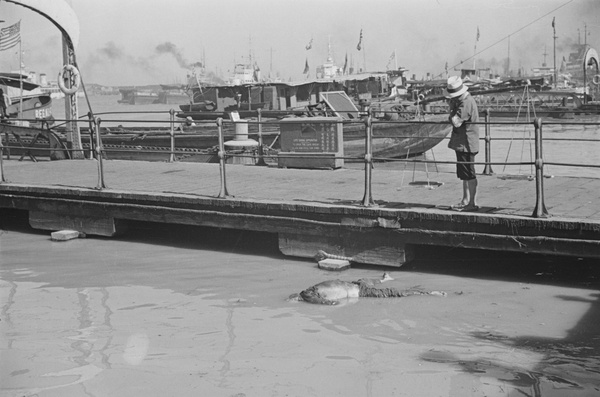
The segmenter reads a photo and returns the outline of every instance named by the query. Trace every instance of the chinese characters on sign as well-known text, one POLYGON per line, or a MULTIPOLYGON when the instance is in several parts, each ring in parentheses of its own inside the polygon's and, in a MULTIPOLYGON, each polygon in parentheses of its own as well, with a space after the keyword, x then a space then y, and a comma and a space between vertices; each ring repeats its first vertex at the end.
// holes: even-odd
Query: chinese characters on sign
POLYGON ((311 152, 334 153, 338 151, 337 123, 301 123, 301 134, 292 138, 292 146, 290 151, 295 152, 311 152))

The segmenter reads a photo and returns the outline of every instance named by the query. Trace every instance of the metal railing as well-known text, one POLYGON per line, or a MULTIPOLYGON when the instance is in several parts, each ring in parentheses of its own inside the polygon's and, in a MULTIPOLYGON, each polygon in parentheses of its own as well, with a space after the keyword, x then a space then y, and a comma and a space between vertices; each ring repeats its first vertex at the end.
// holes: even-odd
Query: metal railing
MULTIPOLYGON (((502 122, 490 120, 490 112, 486 112, 484 121, 477 124, 484 125, 484 144, 485 162, 463 163, 465 164, 484 165, 483 175, 493 175, 492 165, 530 165, 535 167, 535 184, 536 188, 535 205, 532 217, 539 218, 549 217, 549 213, 545 205, 544 194, 544 165, 600 168, 600 165, 551 162, 545 162, 543 152, 543 121, 540 117, 531 122, 502 122), (492 142, 503 138, 492 138, 491 125, 533 125, 534 131, 535 155, 534 161, 508 162, 492 162, 492 142)), ((225 126, 235 127, 236 123, 219 117, 216 121, 200 122, 205 126, 216 126, 217 149, 216 153, 220 171, 220 188, 217 198, 229 198, 226 174, 228 166, 228 158, 250 158, 255 166, 265 166, 282 155, 273 156, 265 153, 263 126, 278 124, 278 121, 262 120, 261 110, 257 110, 257 121, 244 121, 250 125, 256 125, 257 130, 247 135, 256 135, 258 143, 254 153, 238 153, 227 151, 225 143, 226 137, 236 139, 236 131, 225 131, 225 126)), ((347 160, 360 161, 364 162, 364 193, 359 205, 366 207, 374 206, 372 181, 373 163, 377 161, 434 164, 459 164, 455 161, 441 161, 412 158, 388 158, 374 157, 372 149, 373 131, 375 124, 384 123, 404 124, 416 122, 403 120, 395 121, 384 121, 374 120, 371 112, 367 112, 362 120, 340 121, 343 125, 356 124, 364 124, 364 155, 360 157, 341 156, 347 160)), ((103 146, 102 119, 88 115, 89 135, 90 142, 89 157, 97 161, 97 190, 107 189, 103 161, 107 154, 115 151, 115 149, 107 150, 103 146)), ((169 113, 169 127, 167 131, 170 144, 168 150, 160 151, 169 155, 169 162, 176 161, 176 154, 187 153, 176 146, 176 130, 189 121, 183 120, 175 120, 175 113, 172 109, 169 113)), ((45 148, 14 146, 9 145, 8 133, 4 135, 5 145, 0 138, 0 183, 6 183, 3 159, 11 149, 31 151, 41 151, 45 148)), ((591 125, 600 126, 600 122, 588 123, 570 121, 559 123, 563 125, 591 125)), ((124 123, 130 122, 137 123, 148 121, 132 119, 128 120, 119 119, 108 121, 124 123)), ((315 158, 314 154, 307 153, 299 156, 308 159, 315 158)), ((423 124, 447 124, 447 122, 423 121, 423 124)), ((585 139, 576 139, 581 142, 600 141, 585 139)), ((64 148, 69 152, 82 149, 64 148)), ((302 123, 311 118, 301 118, 302 123)), ((132 131, 124 126, 123 131, 132 131)), ((165 135, 165 130, 156 134, 165 135)), ((393 139, 399 136, 388 136, 393 139)), ((385 138, 385 134, 377 136, 385 138)), ((148 150, 149 153, 157 150, 148 150)), ((562 140, 555 138, 549 140, 562 140)), ((547 124, 559 124, 551 122, 547 124)))

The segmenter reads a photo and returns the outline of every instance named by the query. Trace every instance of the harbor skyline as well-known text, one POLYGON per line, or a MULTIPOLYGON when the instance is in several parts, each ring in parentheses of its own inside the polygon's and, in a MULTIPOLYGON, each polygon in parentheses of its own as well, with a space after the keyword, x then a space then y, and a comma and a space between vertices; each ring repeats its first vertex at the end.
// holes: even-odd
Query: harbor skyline
MULTIPOLYGON (((247 63, 250 55, 264 76, 279 77, 282 81, 306 79, 305 66, 309 65, 309 75, 313 77, 317 66, 326 61, 329 47, 336 65, 342 66, 347 58, 353 70, 382 71, 402 66, 418 78, 443 74, 448 64, 448 74, 456 74, 455 68, 489 67, 501 73, 510 55, 511 70, 529 70, 545 63, 553 67, 553 33, 552 20, 556 21, 556 65, 571 52, 572 45, 586 42, 594 47, 600 36, 600 27, 593 16, 600 15, 600 3, 591 0, 553 1, 524 0, 510 1, 489 0, 484 2, 432 0, 399 2, 376 0, 367 6, 360 1, 280 1, 262 0, 251 2, 232 0, 217 3, 203 3, 186 0, 120 2, 108 0, 100 4, 83 1, 70 1, 80 23, 80 42, 75 52, 84 82, 108 85, 132 85, 184 83, 191 64, 205 63, 207 71, 225 79, 232 74, 235 63, 247 63)), ((0 8, 4 27, 20 21, 25 69, 47 74, 52 80, 62 65, 60 33, 49 21, 27 9, 2 1, 0 8)), ((0 54, 0 69, 6 71, 19 69, 18 50, 12 49, 0 54)))

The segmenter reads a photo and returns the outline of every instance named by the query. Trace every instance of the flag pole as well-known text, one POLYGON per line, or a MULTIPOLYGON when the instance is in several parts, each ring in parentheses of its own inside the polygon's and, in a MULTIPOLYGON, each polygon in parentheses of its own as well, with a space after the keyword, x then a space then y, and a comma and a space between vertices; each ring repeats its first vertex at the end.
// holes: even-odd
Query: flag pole
POLYGON ((366 57, 366 51, 364 47, 364 43, 363 46, 363 57, 364 67, 364 71, 362 72, 366 73, 367 72, 366 57))
POLYGON ((23 124, 22 117, 23 119, 23 86, 22 69, 23 65, 22 60, 22 39, 19 39, 19 73, 20 87, 19 108, 19 119, 21 119, 20 123, 23 124))

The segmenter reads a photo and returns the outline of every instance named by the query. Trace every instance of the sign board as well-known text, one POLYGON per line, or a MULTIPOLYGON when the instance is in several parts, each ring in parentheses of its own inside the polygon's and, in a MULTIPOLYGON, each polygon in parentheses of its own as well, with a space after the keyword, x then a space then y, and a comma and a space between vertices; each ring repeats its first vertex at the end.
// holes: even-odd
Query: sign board
POLYGON ((338 168, 343 166, 343 130, 341 119, 336 117, 311 117, 309 118, 293 118, 281 120, 280 127, 281 150, 278 156, 278 166, 294 168, 338 168))

